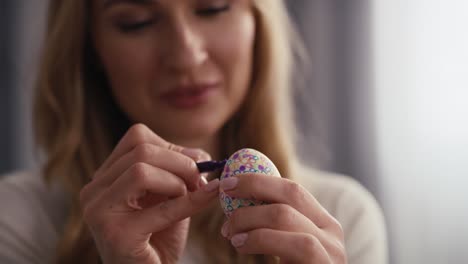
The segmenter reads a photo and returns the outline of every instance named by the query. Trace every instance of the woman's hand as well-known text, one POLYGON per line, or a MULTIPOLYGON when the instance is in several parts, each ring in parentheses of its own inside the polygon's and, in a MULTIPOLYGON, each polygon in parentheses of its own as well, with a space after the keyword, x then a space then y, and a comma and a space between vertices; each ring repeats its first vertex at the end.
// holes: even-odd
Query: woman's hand
POLYGON ((218 192, 219 180, 214 180, 208 184, 200 176, 194 160, 209 160, 209 155, 201 151, 183 148, 169 143, 160 138, 144 125, 134 125, 125 135, 105 162, 96 172, 91 182, 84 187, 80 194, 80 200, 83 210, 83 216, 91 231, 102 259, 104 263, 175 263, 180 258, 186 242, 189 224, 189 217, 208 205, 210 201, 217 197, 218 192))
POLYGON ((344 238, 341 226, 317 201, 310 193, 301 186, 291 180, 259 174, 242 174, 221 181, 221 188, 231 197, 254 199, 265 201, 271 203, 266 205, 238 208, 233 213, 228 221, 223 225, 221 233, 228 238, 239 253, 272 255, 280 257, 282 263, 313 263, 342 264, 347 263, 344 245, 344 238))

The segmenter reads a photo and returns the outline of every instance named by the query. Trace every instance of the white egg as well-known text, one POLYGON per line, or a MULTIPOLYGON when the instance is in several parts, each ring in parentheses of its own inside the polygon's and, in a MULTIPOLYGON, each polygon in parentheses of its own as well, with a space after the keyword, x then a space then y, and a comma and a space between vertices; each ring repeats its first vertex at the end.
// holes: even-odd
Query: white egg
MULTIPOLYGON (((278 170, 271 160, 262 153, 256 150, 248 148, 244 148, 235 152, 227 161, 221 176, 221 180, 240 174, 255 173, 261 173, 273 176, 281 177, 278 170)), ((263 201, 247 199, 242 199, 229 196, 221 189, 219 197, 221 205, 227 217, 229 217, 236 208, 266 204, 263 201)))

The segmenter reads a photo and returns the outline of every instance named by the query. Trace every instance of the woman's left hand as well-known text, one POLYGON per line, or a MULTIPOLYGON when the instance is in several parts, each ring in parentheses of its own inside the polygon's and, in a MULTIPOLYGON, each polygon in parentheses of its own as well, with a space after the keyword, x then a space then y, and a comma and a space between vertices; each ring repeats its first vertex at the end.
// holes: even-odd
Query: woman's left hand
POLYGON ((270 203, 266 205, 237 208, 223 226, 221 233, 228 238, 239 253, 246 254, 257 254, 272 255, 280 257, 282 263, 312 263, 343 264, 347 263, 346 256, 343 231, 339 222, 330 215, 305 188, 291 180, 259 174, 241 174, 221 181, 221 188, 231 197, 261 200, 270 203))

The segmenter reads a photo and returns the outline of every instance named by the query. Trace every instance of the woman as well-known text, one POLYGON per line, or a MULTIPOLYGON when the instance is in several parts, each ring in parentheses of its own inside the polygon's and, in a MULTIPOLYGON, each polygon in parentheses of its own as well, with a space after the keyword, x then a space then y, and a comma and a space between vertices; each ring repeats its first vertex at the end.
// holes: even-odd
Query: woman
POLYGON ((24 175, 6 178, 0 185, 2 208, 10 213, 0 216, 0 257, 11 263, 40 263, 47 261, 62 263, 298 263, 386 263, 385 234, 381 213, 371 195, 349 178, 323 173, 299 164, 293 147, 289 82, 294 44, 288 34, 292 30, 283 2, 279 0, 189 0, 182 1, 118 0, 63 1, 51 0, 47 34, 37 88, 35 115, 36 138, 47 158, 41 175, 24 175), (255 174, 234 177, 220 182, 216 174, 200 175, 194 162, 225 158, 244 146, 260 150, 276 164, 283 178, 255 174), (271 202, 267 205, 237 209, 227 222, 217 200, 220 188, 237 197, 252 197, 271 202))

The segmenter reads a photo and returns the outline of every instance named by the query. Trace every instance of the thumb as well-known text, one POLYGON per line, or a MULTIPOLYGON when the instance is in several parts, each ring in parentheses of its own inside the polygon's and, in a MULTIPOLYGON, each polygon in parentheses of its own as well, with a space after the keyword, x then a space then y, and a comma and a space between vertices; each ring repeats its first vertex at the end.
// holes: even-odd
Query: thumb
MULTIPOLYGON (((210 155, 210 154, 199 148, 183 148, 180 152, 185 155, 191 158, 196 162, 198 162, 211 161, 212 159, 210 155)), ((202 173, 199 181, 197 185, 199 187, 201 187, 207 184, 207 181, 208 173, 202 173)))
POLYGON ((136 227, 146 234, 157 232, 165 229, 173 224, 193 215, 210 205, 209 202, 218 196, 220 183, 219 179, 215 179, 196 191, 187 193, 187 195, 182 196, 162 202, 155 206, 143 210, 134 223, 135 223, 136 227))

